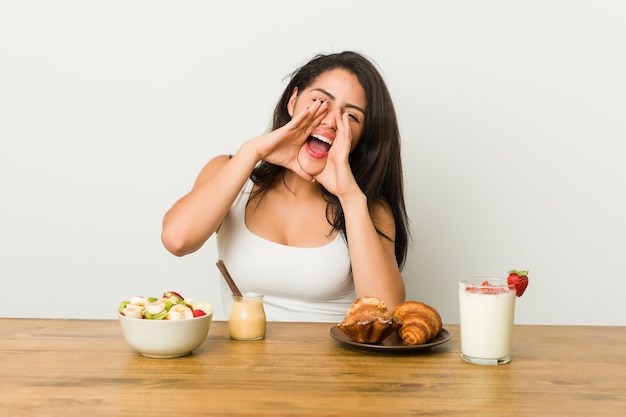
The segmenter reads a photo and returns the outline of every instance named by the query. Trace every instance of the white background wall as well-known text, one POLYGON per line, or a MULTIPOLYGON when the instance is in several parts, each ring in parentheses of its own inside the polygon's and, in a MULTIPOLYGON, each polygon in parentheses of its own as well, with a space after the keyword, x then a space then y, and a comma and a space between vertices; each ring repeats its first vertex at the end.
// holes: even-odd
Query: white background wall
POLYGON ((162 215, 190 186, 204 163, 215 154, 234 152, 242 141, 266 130, 286 76, 316 53, 352 49, 372 57, 382 69, 396 103, 401 124, 408 204, 414 239, 405 273, 410 298, 433 303, 448 324, 457 322, 456 280, 471 275, 505 275, 509 268, 530 268, 531 285, 517 306, 517 323, 625 325, 626 157, 626 1, 418 1, 322 0, 311 2, 238 0, 224 1, 55 1, 1 0, 0 11, 0 278, 3 292, 0 317, 114 318, 119 301, 135 294, 156 295, 170 289, 215 303, 217 319, 224 319, 218 293, 219 279, 214 240, 194 254, 180 259, 166 252, 159 241, 162 215))

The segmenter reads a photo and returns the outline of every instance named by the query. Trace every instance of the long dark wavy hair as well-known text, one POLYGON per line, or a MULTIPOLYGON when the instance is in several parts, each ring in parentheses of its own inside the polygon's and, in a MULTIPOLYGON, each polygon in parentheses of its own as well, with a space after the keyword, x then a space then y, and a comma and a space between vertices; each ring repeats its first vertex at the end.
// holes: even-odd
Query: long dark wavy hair
MULTIPOLYGON (((355 75, 365 91, 366 100, 364 124, 361 138, 349 157, 349 163, 357 183, 366 196, 369 206, 382 202, 388 205, 394 217, 396 231, 395 244, 395 254, 398 265, 402 268, 406 259, 410 235, 404 197, 403 171, 401 162, 400 137, 395 109, 387 87, 381 75, 372 62, 359 53, 349 51, 339 53, 316 56, 310 61, 292 73, 290 80, 275 108, 273 118, 272 131, 286 124, 291 118, 288 113, 288 102, 295 88, 300 92, 310 86, 318 76, 330 70, 343 69, 355 75)), ((257 186, 256 196, 261 195, 284 177, 285 168, 263 161, 252 171, 251 178, 257 186)), ((334 231, 340 231, 346 239, 346 233, 344 213, 337 197, 323 189, 323 197, 327 203, 326 216, 334 231)))

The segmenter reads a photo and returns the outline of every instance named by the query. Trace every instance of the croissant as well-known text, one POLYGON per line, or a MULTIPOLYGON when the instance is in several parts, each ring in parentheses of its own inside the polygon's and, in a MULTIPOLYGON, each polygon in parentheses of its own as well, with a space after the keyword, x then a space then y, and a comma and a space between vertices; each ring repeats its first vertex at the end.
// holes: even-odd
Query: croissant
POLYGON ((375 344, 380 342, 400 327, 400 323, 397 319, 393 318, 383 301, 375 297, 365 296, 355 300, 350 307, 343 321, 336 326, 345 333, 349 339, 355 342, 375 344))
POLYGON ((343 321, 344 323, 365 322, 377 318, 385 320, 389 320, 392 316, 384 302, 376 297, 369 296, 365 296, 355 300, 351 305, 343 321))
POLYGON ((436 309, 429 305, 418 301, 407 301, 397 306, 392 312, 392 316, 402 323, 398 333, 404 345, 415 345, 427 343, 438 335, 442 328, 442 321, 440 316, 436 309))

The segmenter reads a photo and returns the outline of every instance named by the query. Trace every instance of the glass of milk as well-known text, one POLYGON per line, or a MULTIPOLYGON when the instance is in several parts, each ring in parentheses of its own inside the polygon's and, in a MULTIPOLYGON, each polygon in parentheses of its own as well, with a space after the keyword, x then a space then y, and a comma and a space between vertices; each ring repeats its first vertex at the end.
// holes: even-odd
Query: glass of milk
POLYGON ((509 363, 511 359, 512 335, 513 331, 516 294, 515 288, 509 288, 506 279, 494 278, 473 278, 459 281, 459 302, 461 345, 461 355, 463 359, 470 363, 486 365, 497 365, 509 363))

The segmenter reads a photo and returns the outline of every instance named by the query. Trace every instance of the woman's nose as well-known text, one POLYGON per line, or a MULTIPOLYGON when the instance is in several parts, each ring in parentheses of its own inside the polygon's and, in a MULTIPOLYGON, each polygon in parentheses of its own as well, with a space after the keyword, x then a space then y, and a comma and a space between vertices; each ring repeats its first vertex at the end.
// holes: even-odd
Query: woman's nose
POLYGON ((322 118, 321 124, 327 128, 331 129, 336 130, 336 122, 337 112, 340 110, 335 108, 336 109, 329 108, 329 110, 323 120, 322 118))

